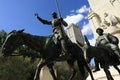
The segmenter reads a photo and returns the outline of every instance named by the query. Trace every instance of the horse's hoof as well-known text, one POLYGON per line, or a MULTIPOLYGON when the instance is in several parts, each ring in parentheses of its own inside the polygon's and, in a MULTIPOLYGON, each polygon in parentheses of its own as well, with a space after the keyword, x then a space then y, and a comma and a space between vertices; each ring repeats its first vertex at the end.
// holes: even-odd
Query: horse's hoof
POLYGON ((101 71, 99 70, 101 69, 97 69, 93 70, 93 72, 101 71))

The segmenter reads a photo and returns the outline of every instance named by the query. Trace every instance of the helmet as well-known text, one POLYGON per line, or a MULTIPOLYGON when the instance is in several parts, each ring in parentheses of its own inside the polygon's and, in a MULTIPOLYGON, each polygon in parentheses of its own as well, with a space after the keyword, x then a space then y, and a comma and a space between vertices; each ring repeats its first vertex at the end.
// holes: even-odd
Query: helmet
POLYGON ((104 32, 102 28, 97 28, 96 31, 97 33, 99 31, 104 32))
POLYGON ((53 12, 52 15, 57 15, 57 13, 55 12, 53 12))

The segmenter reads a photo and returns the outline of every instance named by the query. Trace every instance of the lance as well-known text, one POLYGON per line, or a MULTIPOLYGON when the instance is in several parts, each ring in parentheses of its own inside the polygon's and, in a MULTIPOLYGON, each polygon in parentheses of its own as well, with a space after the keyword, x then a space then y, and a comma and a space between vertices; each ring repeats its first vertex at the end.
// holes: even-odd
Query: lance
POLYGON ((56 1, 56 5, 58 13, 58 15, 61 19, 61 15, 59 7, 58 0, 54 0, 56 1))
MULTIPOLYGON (((58 5, 58 0, 56 0, 56 5, 58 13, 59 18, 62 18, 60 11, 59 4, 58 5)), ((62 32, 65 34, 62 22, 61 21, 62 27, 62 32)))

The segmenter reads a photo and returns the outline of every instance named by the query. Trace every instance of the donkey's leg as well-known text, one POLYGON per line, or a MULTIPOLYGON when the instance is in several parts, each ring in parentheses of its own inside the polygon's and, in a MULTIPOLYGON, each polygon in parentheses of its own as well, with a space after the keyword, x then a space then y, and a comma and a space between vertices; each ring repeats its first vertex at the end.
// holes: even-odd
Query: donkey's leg
POLYGON ((84 62, 84 66, 85 66, 90 75, 92 80, 94 80, 94 78, 92 72, 90 68, 86 62, 84 62))
POLYGON ((104 67, 105 75, 106 73, 107 80, 114 80, 110 72, 107 67, 104 67))
POLYGON ((57 80, 57 78, 54 71, 53 66, 53 64, 48 64, 50 65, 47 65, 52 76, 54 80, 57 80))
POLYGON ((118 72, 120 75, 120 70, 117 65, 114 65, 114 67, 118 72))
POLYGON ((47 59, 47 60, 40 62, 37 66, 36 72, 34 78, 34 80, 40 80, 39 76, 40 74, 41 68, 46 65, 52 63, 53 60, 51 59, 47 59))
POLYGON ((85 59, 84 56, 81 55, 81 57, 77 59, 79 60, 77 61, 80 71, 83 71, 84 69, 84 73, 85 75, 84 65, 85 67, 89 73, 91 77, 92 80, 94 80, 94 78, 92 72, 85 59), (83 66, 83 70, 82 68, 83 66))
POLYGON ((71 60, 67 60, 67 62, 70 68, 71 68, 73 73, 72 74, 69 79, 69 80, 73 80, 73 78, 74 78, 76 74, 76 70, 74 66, 74 60, 72 58, 71 60))

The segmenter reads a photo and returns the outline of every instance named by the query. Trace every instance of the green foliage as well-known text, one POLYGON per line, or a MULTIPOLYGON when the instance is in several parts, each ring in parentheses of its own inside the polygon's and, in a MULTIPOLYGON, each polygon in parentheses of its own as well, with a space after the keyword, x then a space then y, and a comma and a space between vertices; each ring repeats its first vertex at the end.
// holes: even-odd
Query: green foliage
POLYGON ((28 47, 24 45, 22 46, 18 48, 17 47, 16 54, 20 54, 21 55, 25 58, 25 57, 29 57, 30 58, 30 62, 34 62, 37 58, 40 58, 39 52, 35 52, 37 51, 31 49, 28 47))
POLYGON ((0 33, 0 45, 1 47, 7 35, 7 33, 3 30, 1 30, 0 33))
POLYGON ((0 80, 33 80, 33 79, 34 74, 35 70, 36 65, 35 67, 36 64, 35 63, 31 64, 29 58, 25 59, 22 57, 7 57, 9 58, 0 57, 0 80))

